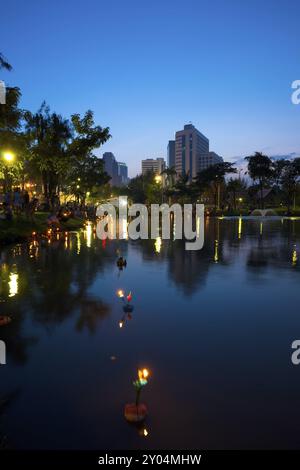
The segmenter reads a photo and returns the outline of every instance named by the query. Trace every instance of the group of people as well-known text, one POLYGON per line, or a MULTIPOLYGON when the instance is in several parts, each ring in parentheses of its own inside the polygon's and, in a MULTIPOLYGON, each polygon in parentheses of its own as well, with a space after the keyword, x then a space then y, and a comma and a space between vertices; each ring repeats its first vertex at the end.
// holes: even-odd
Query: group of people
POLYGON ((30 196, 27 190, 22 191, 21 189, 17 187, 14 190, 8 191, 2 196, 2 205, 3 211, 0 217, 5 220, 12 220, 14 214, 18 215, 22 213, 25 213, 27 217, 32 218, 36 209, 38 203, 38 199, 34 198, 30 199, 30 196))
POLYGON ((5 194, 0 195, 0 219, 9 221, 13 219, 14 215, 19 216, 20 214, 24 214, 33 221, 34 214, 37 209, 43 212, 50 212, 47 221, 49 226, 57 225, 62 221, 66 221, 70 218, 75 218, 94 219, 96 216, 96 209, 94 205, 90 205, 80 204, 74 201, 67 202, 65 205, 61 205, 59 196, 55 194, 48 198, 42 198, 30 197, 29 191, 17 187, 12 190, 6 191, 5 194))

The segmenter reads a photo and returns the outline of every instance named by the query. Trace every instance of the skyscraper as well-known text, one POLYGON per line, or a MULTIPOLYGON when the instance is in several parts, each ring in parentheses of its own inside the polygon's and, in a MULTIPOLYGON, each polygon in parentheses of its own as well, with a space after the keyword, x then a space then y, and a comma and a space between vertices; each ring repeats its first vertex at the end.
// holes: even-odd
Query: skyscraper
POLYGON ((112 152, 105 152, 103 155, 104 169, 111 179, 108 183, 112 186, 120 186, 128 184, 128 169, 126 164, 121 162, 117 162, 115 157, 112 152))
POLYGON ((118 172, 119 184, 120 186, 127 185, 128 183, 129 178, 128 177, 128 168, 126 164, 122 162, 119 162, 117 163, 118 167, 118 172))
POLYGON ((190 182, 197 174, 197 170, 199 155, 209 153, 209 140, 191 124, 185 125, 183 130, 176 132, 175 149, 175 168, 178 175, 188 174, 190 182))
POLYGON ((153 159, 147 158, 149 159, 142 160, 142 174, 144 175, 148 172, 152 172, 159 175, 165 169, 166 165, 165 166, 165 161, 163 158, 159 158, 153 159))
POLYGON ((167 157, 168 167, 171 168, 175 167, 175 140, 171 140, 168 142, 167 153, 167 157))

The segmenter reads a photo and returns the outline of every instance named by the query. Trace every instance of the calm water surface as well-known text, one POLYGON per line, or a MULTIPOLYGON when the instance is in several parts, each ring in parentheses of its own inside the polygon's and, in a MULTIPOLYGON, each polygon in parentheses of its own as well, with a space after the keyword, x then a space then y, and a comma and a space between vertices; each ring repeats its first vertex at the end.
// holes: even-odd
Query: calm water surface
POLYGON ((11 401, 0 416, 0 435, 6 435, 9 447, 20 449, 45 448, 119 449, 150 448, 300 448, 300 368, 291 364, 291 342, 300 338, 299 286, 300 282, 300 220, 207 220, 204 250, 197 252, 186 252, 181 242, 148 241, 144 242, 108 241, 105 245, 90 232, 72 233, 69 238, 14 246, 1 251, 0 315, 13 315, 13 323, 0 329, 0 338, 7 343, 7 365, 0 367, 0 397, 9 396, 11 401), (153 375, 141 395, 148 406, 149 415, 142 429, 129 425, 123 417, 124 404, 134 401, 133 379, 139 366, 148 366, 153 375), (120 288, 133 293, 134 311, 131 319, 123 317, 122 304, 115 293, 120 288), (116 267, 117 249, 127 258, 127 268, 120 273, 116 267))

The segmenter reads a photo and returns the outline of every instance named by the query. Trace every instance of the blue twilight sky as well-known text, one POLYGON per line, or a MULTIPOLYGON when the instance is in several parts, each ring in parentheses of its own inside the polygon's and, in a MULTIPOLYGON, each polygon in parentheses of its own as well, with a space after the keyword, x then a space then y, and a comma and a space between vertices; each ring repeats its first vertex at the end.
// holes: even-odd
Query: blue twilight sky
POLYGON ((260 150, 272 155, 300 153, 300 107, 291 103, 291 83, 300 77, 300 2, 292 0, 217 0, 213 1, 191 0, 187 2, 175 0, 112 0, 108 1, 98 0, 8 0, 0 6, 0 50, 14 66, 13 73, 1 72, 0 78, 12 85, 19 85, 23 94, 21 106, 35 111, 45 98, 53 110, 67 116, 75 112, 82 113, 89 108, 94 111, 97 124, 110 127, 113 138, 98 152, 113 151, 118 160, 127 162, 131 177, 140 171, 140 159, 147 157, 166 156, 167 141, 174 137, 174 132, 190 121, 210 139, 211 149, 230 160, 260 150))

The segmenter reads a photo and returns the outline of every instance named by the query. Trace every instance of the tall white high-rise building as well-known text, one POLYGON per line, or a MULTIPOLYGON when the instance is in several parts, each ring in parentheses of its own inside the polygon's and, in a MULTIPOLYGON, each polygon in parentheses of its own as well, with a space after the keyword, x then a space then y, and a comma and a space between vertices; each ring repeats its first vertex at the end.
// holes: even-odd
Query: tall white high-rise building
POLYGON ((142 174, 144 175, 149 172, 152 172, 157 175, 160 175, 162 171, 166 168, 166 166, 164 158, 159 158, 153 159, 147 158, 149 159, 142 160, 142 174))
POLYGON ((183 130, 176 132, 175 147, 175 169, 178 176, 188 174, 190 182, 197 175, 198 169, 198 161, 201 154, 207 154, 209 151, 209 139, 205 136, 191 124, 185 125, 183 130))

